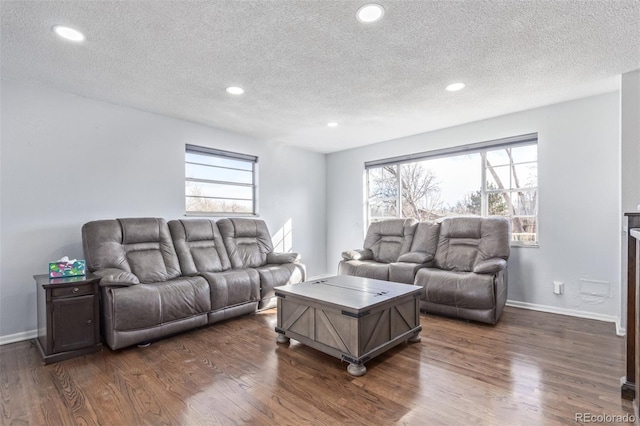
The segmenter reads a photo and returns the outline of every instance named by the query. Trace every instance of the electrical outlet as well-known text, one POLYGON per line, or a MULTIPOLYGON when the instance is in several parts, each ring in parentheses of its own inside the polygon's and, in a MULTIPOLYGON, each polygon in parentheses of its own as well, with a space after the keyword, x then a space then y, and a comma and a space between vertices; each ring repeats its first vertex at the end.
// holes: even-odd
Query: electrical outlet
POLYGON ((560 295, 564 293, 564 283, 561 281, 553 281, 554 287, 554 294, 560 295))

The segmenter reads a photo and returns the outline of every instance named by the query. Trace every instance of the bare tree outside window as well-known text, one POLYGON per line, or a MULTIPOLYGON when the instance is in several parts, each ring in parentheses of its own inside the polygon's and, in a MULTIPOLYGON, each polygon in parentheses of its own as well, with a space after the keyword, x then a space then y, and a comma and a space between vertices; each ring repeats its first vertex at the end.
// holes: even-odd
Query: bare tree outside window
POLYGON ((368 194, 368 213, 370 222, 392 217, 408 217, 423 221, 453 215, 495 215, 509 217, 512 223, 513 241, 525 244, 537 244, 537 144, 531 144, 478 151, 474 154, 456 154, 418 161, 383 165, 379 167, 372 167, 367 170, 368 194), (484 183, 481 176, 485 176, 484 183))
MULTIPOLYGON (((439 182, 434 173, 430 170, 424 168, 422 164, 418 163, 408 163, 400 166, 402 201, 402 213, 404 217, 411 217, 421 221, 437 218, 436 212, 442 209, 442 201, 440 191, 439 182)), ((395 167, 391 166, 387 166, 388 172, 397 179, 397 171, 395 167)))
POLYGON ((369 215, 372 221, 376 221, 399 216, 397 199, 398 195, 397 172, 389 172, 389 168, 397 168, 397 166, 389 166, 370 170, 368 174, 369 192, 368 205, 369 203, 369 215))
POLYGON ((432 171, 423 167, 419 162, 399 165, 387 166, 377 169, 372 169, 369 173, 369 207, 370 216, 374 218, 400 217, 398 209, 398 193, 401 192, 402 201, 400 208, 402 217, 410 217, 419 220, 428 220, 440 217, 435 213, 441 211, 443 205, 440 194, 439 183, 432 171), (398 182, 398 169, 400 169, 400 182, 398 182))

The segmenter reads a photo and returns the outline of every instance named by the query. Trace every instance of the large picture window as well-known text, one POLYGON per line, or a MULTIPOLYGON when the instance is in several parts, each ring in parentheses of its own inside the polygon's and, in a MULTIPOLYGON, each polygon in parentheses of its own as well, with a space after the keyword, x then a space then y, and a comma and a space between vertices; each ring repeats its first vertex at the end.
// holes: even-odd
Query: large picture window
POLYGON ((191 145, 186 145, 185 156, 185 195, 186 215, 257 215, 257 172, 258 158, 253 156, 208 148, 191 145))
POLYGON ((454 215, 503 216, 508 217, 512 224, 512 245, 538 245, 538 231, 537 133, 505 139, 369 162, 365 163, 367 182, 367 211, 369 223, 393 217, 408 217, 423 221, 454 215))

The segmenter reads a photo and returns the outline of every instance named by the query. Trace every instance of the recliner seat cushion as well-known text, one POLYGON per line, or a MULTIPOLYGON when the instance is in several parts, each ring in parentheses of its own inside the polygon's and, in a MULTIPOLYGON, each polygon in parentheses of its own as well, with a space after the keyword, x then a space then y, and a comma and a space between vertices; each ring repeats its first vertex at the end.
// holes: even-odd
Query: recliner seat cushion
POLYGON ((417 221, 413 219, 391 219, 372 223, 369 227, 362 248, 371 250, 373 254, 373 260, 383 263, 389 263, 396 262, 399 256, 409 251, 414 233, 416 229, 417 221))
POLYGON ((201 275, 208 281, 210 289, 211 309, 213 311, 251 302, 257 302, 260 298, 260 280, 258 272, 253 269, 238 269, 219 272, 202 272, 201 275))
POLYGON ((111 293, 111 298, 113 306, 114 326, 115 330, 132 330, 145 328, 209 312, 211 308, 211 301, 207 281, 201 277, 184 277, 163 282, 144 284, 139 284, 128 287, 111 288, 107 290, 111 293))
POLYGON ((469 272, 448 271, 431 268, 423 268, 417 272, 415 284, 423 287, 421 299, 432 303, 468 309, 493 309, 496 305, 494 283, 494 276, 469 272))
POLYGON ((372 260, 352 260, 346 261, 344 260, 339 263, 338 274, 341 275, 349 275, 369 278, 388 281, 389 279, 389 272, 390 264, 386 263, 382 263, 372 260))

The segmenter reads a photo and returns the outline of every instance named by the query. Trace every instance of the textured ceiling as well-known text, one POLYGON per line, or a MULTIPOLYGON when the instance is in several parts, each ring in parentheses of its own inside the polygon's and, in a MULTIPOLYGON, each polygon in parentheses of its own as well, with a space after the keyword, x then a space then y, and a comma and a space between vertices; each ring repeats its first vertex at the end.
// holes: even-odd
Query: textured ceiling
POLYGON ((362 24, 355 19, 355 11, 367 1, 296 0, 260 1, 1 1, 1 74, 4 79, 16 80, 225 129, 259 138, 322 152, 332 152, 617 89, 619 74, 640 68, 640 2, 636 0, 422 1, 383 0, 384 20, 374 24, 362 24), (88 38, 83 44, 63 43, 50 29, 58 23, 82 30, 88 38), (446 92, 443 87, 454 81, 464 81, 468 87, 457 93, 446 92), (230 85, 244 86, 246 93, 236 98, 223 90, 230 85), (325 126, 328 120, 341 123, 336 129, 325 126))

